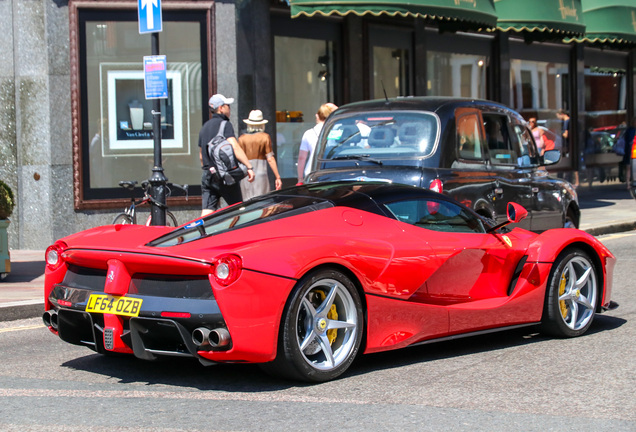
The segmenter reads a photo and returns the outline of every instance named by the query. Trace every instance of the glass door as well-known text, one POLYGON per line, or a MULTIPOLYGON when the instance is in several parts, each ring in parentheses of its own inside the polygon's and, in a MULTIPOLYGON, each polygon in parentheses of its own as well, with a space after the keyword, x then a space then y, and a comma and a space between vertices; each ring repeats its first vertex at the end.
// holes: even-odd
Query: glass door
POLYGON ((298 169, 298 155, 303 133, 316 125, 316 113, 321 105, 329 102, 337 104, 338 98, 336 92, 338 88, 339 62, 338 56, 339 26, 332 23, 313 21, 293 20, 281 17, 273 17, 272 28, 274 32, 275 79, 276 91, 276 156, 279 170, 285 185, 296 184, 298 169))
POLYGON ((408 96, 412 94, 412 57, 413 34, 412 30, 403 30, 377 25, 371 25, 369 29, 370 75, 370 98, 374 99, 387 97, 408 96))

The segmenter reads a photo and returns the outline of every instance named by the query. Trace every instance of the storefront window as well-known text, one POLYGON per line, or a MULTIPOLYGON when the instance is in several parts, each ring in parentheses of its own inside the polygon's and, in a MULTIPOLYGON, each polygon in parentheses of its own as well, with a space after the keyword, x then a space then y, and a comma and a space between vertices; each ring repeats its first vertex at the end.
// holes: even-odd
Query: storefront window
POLYGON ((550 167, 551 171, 563 171, 571 169, 573 165, 574 157, 569 139, 569 134, 565 133, 565 120, 570 108, 570 89, 568 64, 570 53, 569 48, 555 44, 539 43, 529 45, 518 40, 511 40, 510 84, 511 88, 509 105, 523 116, 526 120, 535 119, 536 123, 529 126, 533 129, 533 134, 539 148, 552 148, 561 150, 561 159, 559 163, 550 167), (566 114, 558 115, 559 111, 566 114))
POLYGON ((492 40, 491 36, 460 34, 448 35, 430 31, 426 33, 427 55, 427 95, 438 96, 480 98, 485 99, 487 95, 487 68, 489 63, 492 40))
POLYGON ((532 116, 539 116, 539 120, 551 120, 555 118, 556 111, 566 106, 567 96, 567 90, 566 80, 568 69, 568 65, 564 63, 559 63, 515 59, 511 61, 511 94, 510 106, 525 117, 532 116))
POLYGON ((303 133, 316 125, 315 115, 321 105, 328 102, 334 102, 335 59, 334 42, 322 40, 287 36, 274 36, 275 62, 276 97, 277 163, 282 179, 296 179, 298 155, 303 133))
MULTIPOLYGON (((91 11, 80 12, 80 62, 81 72, 83 141, 82 150, 84 200, 128 196, 117 184, 122 180, 135 180, 139 182, 149 179, 154 161, 154 140, 152 130, 153 99, 145 100, 143 57, 151 54, 151 35, 139 35, 136 13, 91 11)), ((163 167, 169 180, 176 183, 198 185, 200 181, 198 135, 205 113, 207 89, 206 73, 202 68, 202 30, 203 18, 195 14, 181 14, 173 12, 163 14, 163 30, 160 34, 160 54, 167 56, 168 99, 160 99, 163 167)))
POLYGON ((412 31, 400 30, 393 28, 381 26, 371 26, 369 32, 371 60, 371 99, 389 97, 408 96, 412 94, 411 88, 411 59, 412 31))
POLYGON ((628 125, 626 106, 627 87, 626 78, 627 58, 625 54, 614 53, 593 49, 586 49, 585 54, 585 127, 585 143, 581 173, 584 177, 580 180, 590 184, 594 181, 602 182, 608 179, 619 177, 619 167, 622 157, 616 153, 615 148, 616 142, 628 125))
POLYGON ((484 56, 443 52, 433 51, 429 51, 427 55, 428 79, 428 95, 477 98, 486 98, 486 66, 488 58, 484 56))

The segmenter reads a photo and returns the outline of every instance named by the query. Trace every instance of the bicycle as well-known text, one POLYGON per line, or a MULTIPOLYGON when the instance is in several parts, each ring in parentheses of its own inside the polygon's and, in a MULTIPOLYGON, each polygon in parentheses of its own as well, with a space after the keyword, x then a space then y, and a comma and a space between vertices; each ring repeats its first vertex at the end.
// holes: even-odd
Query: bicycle
MULTIPOLYGON (((138 182, 136 181, 120 181, 118 185, 131 192, 131 201, 130 206, 126 207, 123 212, 117 215, 113 220, 113 224, 137 224, 136 207, 145 204, 150 203, 166 209, 166 218, 167 226, 178 226, 177 220, 173 213, 167 210, 167 206, 155 200, 149 193, 150 185, 148 181, 142 182, 141 187, 145 195, 139 200, 135 200, 134 190, 138 182)), ((171 191, 170 187, 176 187, 183 190, 186 195, 186 201, 188 196, 188 185, 180 185, 172 183, 166 183, 167 188, 168 190, 167 197, 171 196, 171 191)), ((149 215, 145 223, 146 226, 150 226, 152 217, 149 215)))

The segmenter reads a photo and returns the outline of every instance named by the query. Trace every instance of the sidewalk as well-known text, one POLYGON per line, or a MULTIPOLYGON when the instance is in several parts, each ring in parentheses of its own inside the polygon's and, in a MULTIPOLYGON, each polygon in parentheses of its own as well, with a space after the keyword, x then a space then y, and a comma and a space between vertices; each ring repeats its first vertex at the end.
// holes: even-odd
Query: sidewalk
MULTIPOLYGON (((43 311, 44 255, 44 251, 22 250, 11 250, 11 272, 6 279, 0 282, 0 321, 7 321, 41 316, 43 311)), ((624 184, 616 182, 604 183, 594 183, 592 189, 588 186, 582 186, 578 189, 581 212, 581 220, 580 229, 586 231, 595 236, 636 229, 636 200, 632 199, 624 184)))

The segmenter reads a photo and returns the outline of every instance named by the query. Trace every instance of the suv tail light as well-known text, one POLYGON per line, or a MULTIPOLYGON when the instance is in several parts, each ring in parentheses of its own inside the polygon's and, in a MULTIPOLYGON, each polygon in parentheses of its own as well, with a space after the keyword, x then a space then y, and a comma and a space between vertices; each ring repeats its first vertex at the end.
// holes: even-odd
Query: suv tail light
POLYGON ((436 179, 432 180, 429 186, 429 189, 435 192, 439 193, 443 193, 443 184, 441 180, 439 179, 436 179))
MULTIPOLYGON (((443 182, 439 179, 435 179, 430 182, 429 189, 433 191, 441 194, 443 191, 443 182)), ((436 202, 429 201, 427 204, 428 210, 431 215, 436 215, 439 210, 440 204, 436 202)))

